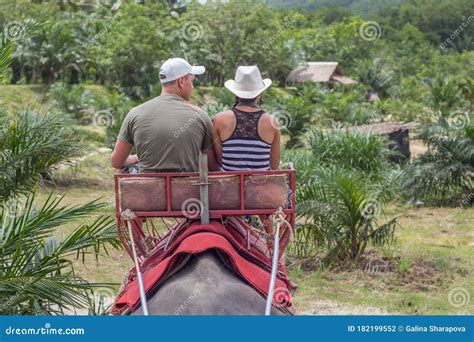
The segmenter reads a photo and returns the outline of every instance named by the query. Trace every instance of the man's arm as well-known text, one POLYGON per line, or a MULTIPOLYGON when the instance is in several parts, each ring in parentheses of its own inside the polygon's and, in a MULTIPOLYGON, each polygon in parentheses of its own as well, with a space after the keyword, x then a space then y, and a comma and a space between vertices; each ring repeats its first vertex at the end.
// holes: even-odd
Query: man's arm
POLYGON ((112 154, 111 163, 113 168, 117 169, 121 169, 122 167, 130 165, 138 162, 138 158, 137 155, 130 155, 131 151, 132 151, 133 145, 127 143, 121 140, 117 140, 112 154))

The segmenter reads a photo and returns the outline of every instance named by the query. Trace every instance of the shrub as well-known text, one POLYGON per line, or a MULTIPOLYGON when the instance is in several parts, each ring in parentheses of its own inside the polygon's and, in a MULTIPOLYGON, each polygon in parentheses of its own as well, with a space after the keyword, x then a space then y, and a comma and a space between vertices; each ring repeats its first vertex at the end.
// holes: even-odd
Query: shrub
POLYGON ((361 133, 349 130, 346 130, 336 127, 326 132, 319 130, 310 130, 307 134, 308 141, 313 157, 320 165, 327 166, 336 165, 347 169, 361 171, 370 176, 376 177, 384 170, 389 168, 389 157, 397 153, 388 149, 386 141, 382 138, 376 135, 361 133))
POLYGON ((337 165, 327 167, 321 167, 314 170, 314 175, 311 180, 300 186, 298 194, 298 213, 301 222, 295 242, 290 248, 289 253, 304 258, 318 256, 323 264, 331 266, 341 265, 350 261, 357 261, 363 254, 368 244, 382 246, 392 241, 397 222, 394 218, 383 223, 378 219, 383 207, 391 196, 390 190, 395 179, 399 178, 399 173, 385 173, 378 182, 370 182, 363 173, 346 169, 337 165))
POLYGON ((461 192, 473 192, 474 157, 474 140, 469 138, 441 136, 434 136, 429 139, 428 151, 422 155, 407 167, 407 176, 403 186, 417 199, 435 199, 442 200, 455 195, 461 192))
POLYGON ((27 193, 33 188, 40 176, 48 174, 54 166, 61 162, 67 162, 72 155, 78 150, 74 142, 74 138, 67 126, 64 119, 51 115, 39 116, 32 112, 22 111, 16 118, 8 116, 5 112, 0 112, 0 122, 2 129, 0 133, 0 200, 5 200, 15 195, 27 193))
POLYGON ((94 113, 99 110, 107 108, 108 104, 108 98, 104 94, 87 88, 83 85, 67 85, 63 83, 54 83, 48 91, 48 95, 52 98, 53 102, 59 110, 70 115, 74 118, 81 124, 87 124, 92 122, 94 113))
POLYGON ((126 116, 133 106, 131 101, 128 97, 118 93, 114 93, 110 98, 109 106, 108 110, 104 114, 104 122, 106 126, 106 143, 108 147, 113 148, 120 130, 122 123, 126 116))

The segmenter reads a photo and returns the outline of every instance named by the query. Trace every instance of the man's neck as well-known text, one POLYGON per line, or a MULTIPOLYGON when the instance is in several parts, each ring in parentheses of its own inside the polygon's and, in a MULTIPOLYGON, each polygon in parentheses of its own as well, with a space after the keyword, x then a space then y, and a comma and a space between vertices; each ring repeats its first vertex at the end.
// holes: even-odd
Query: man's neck
POLYGON ((161 95, 163 96, 170 95, 179 97, 183 98, 182 97, 176 89, 168 88, 162 88, 161 95))

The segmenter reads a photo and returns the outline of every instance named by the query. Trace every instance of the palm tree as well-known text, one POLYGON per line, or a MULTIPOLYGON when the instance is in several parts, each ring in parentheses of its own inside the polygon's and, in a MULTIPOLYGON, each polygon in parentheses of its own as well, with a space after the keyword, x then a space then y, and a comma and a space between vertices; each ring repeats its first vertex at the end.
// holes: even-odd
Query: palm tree
POLYGON ((0 221, 2 225, 0 237, 0 314, 28 315, 35 314, 55 314, 77 308, 88 309, 94 306, 94 287, 110 286, 110 284, 92 284, 78 275, 71 260, 75 256, 92 253, 97 259, 107 244, 119 247, 114 224, 110 217, 102 216, 87 223, 79 225, 72 233, 60 238, 56 237, 55 232, 60 225, 82 218, 86 218, 104 206, 96 201, 87 204, 73 207, 59 206, 62 198, 56 198, 51 194, 39 209, 34 207, 35 194, 26 197, 24 205, 19 201, 13 206, 4 206, 0 212, 0 221))
MULTIPOLYGON (((363 254, 369 243, 380 246, 390 243, 394 237, 394 232, 398 223, 396 219, 387 220, 380 224, 380 215, 383 207, 390 197, 390 187, 400 175, 395 172, 388 172, 383 175, 384 181, 375 182, 371 181, 362 173, 336 166, 316 168, 312 180, 301 186, 298 198, 299 205, 298 210, 303 222, 300 231, 305 239, 304 244, 312 244, 314 253, 319 251, 321 260, 325 265, 337 266, 352 261, 357 261, 363 254)), ((300 241, 297 236, 296 244, 300 241)))
MULTIPOLYGON (((62 198, 57 198, 50 194, 46 201, 37 207, 35 196, 38 181, 57 164, 65 161, 77 150, 71 135, 64 128, 65 122, 52 115, 39 116, 26 111, 19 114, 16 118, 0 110, 0 314, 55 314, 78 308, 95 308, 93 288, 97 286, 105 286, 109 284, 96 284, 88 282, 77 274, 71 257, 92 253, 97 259, 107 245, 117 248, 120 247, 112 219, 106 216, 92 217, 105 206, 96 201, 72 207, 60 205, 62 198), (84 222, 70 233, 59 239, 56 233, 57 227, 81 218, 84 222)), ((8 67, 12 52, 11 46, 2 44, 0 51, 0 72, 8 67)))

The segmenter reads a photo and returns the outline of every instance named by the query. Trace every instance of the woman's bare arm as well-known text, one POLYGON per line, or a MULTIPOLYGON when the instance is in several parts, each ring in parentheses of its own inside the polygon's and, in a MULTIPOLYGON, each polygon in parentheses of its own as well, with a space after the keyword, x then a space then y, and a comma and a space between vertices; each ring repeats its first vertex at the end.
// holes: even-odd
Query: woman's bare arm
POLYGON ((279 128, 275 128, 274 138, 271 146, 270 153, 270 168, 273 170, 278 170, 280 165, 280 164, 281 150, 280 152, 281 147, 280 136, 281 136, 279 128))

